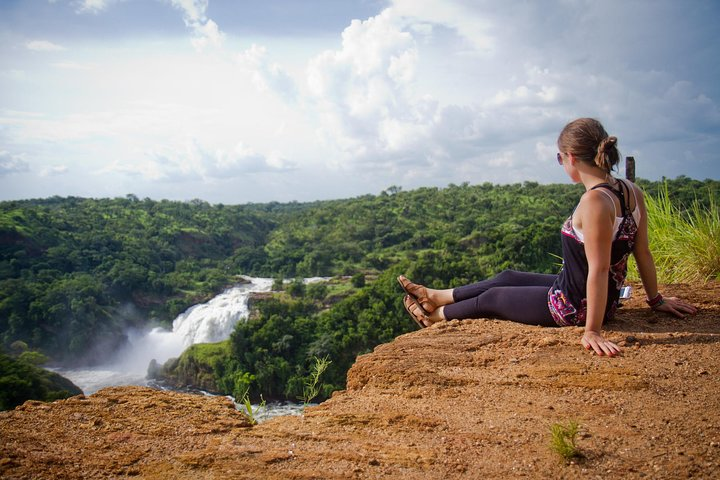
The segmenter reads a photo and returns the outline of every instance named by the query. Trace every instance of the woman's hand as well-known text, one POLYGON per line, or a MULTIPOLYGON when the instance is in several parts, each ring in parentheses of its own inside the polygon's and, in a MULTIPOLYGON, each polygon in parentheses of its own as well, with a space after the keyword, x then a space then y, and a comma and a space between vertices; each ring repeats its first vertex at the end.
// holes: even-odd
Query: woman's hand
POLYGON ((613 357, 620 353, 621 349, 615 344, 605 339, 600 333, 593 331, 585 331, 581 341, 586 350, 594 350, 595 353, 600 356, 605 355, 613 357))
POLYGON ((681 300, 676 297, 663 297, 663 303, 653 308, 653 310, 669 313, 680 318, 685 318, 685 314, 693 314, 697 313, 697 308, 694 306, 681 300))

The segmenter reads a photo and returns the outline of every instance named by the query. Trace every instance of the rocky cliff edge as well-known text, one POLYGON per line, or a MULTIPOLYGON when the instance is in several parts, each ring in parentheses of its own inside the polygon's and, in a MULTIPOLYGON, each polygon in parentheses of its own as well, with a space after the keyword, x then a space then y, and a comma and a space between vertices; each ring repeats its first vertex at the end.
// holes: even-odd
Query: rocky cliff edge
POLYGON ((300 416, 280 417, 252 427, 228 400, 133 387, 108 388, 88 397, 80 396, 50 404, 28 402, 13 411, 0 413, 0 477, 7 478, 237 478, 329 479, 336 478, 720 478, 720 285, 716 283, 696 288, 677 286, 666 288, 699 305, 701 313, 685 320, 675 320, 648 311, 639 292, 624 306, 605 332, 624 347, 623 357, 610 359, 585 353, 579 345, 580 328, 546 329, 496 321, 456 321, 404 335, 359 358, 348 374, 348 389, 300 416), (565 462, 550 447, 550 425, 572 420, 581 426, 576 442, 582 457, 565 462))

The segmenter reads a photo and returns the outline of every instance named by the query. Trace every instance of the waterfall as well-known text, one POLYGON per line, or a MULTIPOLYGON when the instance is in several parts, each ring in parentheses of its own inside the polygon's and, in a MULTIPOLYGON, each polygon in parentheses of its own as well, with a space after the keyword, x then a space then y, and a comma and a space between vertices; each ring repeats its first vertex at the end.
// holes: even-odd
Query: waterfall
POLYGON ((147 383, 145 377, 149 363, 154 359, 161 364, 173 357, 177 357, 188 347, 197 343, 219 342, 229 337, 238 321, 246 319, 249 313, 248 298, 253 293, 271 291, 273 279, 244 277, 249 283, 230 288, 205 303, 193 306, 178 316, 173 322, 172 332, 162 328, 155 328, 149 331, 128 332, 129 344, 109 364, 89 369, 55 370, 60 374, 70 379, 88 395, 104 387, 118 385, 143 385, 147 383))
MULTIPOLYGON (((181 351, 170 352, 176 356, 189 346, 198 343, 213 343, 228 339, 239 319, 247 319, 249 313, 248 298, 251 293, 264 292, 270 291, 273 280, 266 278, 248 278, 250 283, 231 288, 206 303, 193 306, 177 317, 173 323, 173 329, 170 335, 175 339, 172 343, 181 345, 181 351)), ((165 358, 156 358, 161 364, 170 357, 165 358)))

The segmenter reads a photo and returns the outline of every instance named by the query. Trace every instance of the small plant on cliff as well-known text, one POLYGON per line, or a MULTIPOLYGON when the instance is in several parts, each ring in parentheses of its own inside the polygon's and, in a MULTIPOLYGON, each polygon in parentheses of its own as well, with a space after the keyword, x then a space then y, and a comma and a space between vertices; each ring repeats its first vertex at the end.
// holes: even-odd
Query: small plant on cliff
POLYGON ((304 405, 307 405, 319 394, 321 386, 319 384, 320 377, 331 363, 332 363, 327 355, 321 359, 317 357, 314 357, 314 363, 311 368, 311 372, 309 377, 305 383, 303 389, 303 394, 300 399, 303 401, 304 405))
POLYGON ((552 424, 550 428, 551 434, 551 449, 562 457, 567 461, 582 456, 575 443, 575 442, 579 429, 579 424, 575 421, 570 420, 566 425, 559 423, 552 424))
POLYGON ((261 411, 265 409, 266 405, 266 401, 260 396, 261 400, 260 404, 254 408, 250 400, 249 393, 249 389, 247 389, 243 395, 240 400, 240 404, 245 408, 245 412, 243 412, 253 426, 258 423, 257 416, 261 411))

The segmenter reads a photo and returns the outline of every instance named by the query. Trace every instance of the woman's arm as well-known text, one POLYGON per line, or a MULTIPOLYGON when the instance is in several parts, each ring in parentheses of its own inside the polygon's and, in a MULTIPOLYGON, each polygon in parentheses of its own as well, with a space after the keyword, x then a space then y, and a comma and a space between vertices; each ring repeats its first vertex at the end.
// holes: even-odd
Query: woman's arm
MULTIPOLYGON (((641 216, 635 240, 635 244, 633 248, 633 252, 644 289, 647 296, 648 300, 657 298, 658 293, 657 277, 656 268, 652 254, 649 247, 648 228, 648 217, 643 195, 641 190, 636 186, 632 184, 638 203, 641 216)), ((674 297, 666 297, 658 305, 653 307, 654 310, 663 311, 670 313, 683 319, 686 313, 694 314, 697 310, 695 307, 680 300, 674 297)))
POLYGON ((579 214, 583 232, 585 253, 588 263, 588 275, 586 283, 587 297, 587 311, 585 331, 581 342, 586 349, 592 349, 599 355, 606 355, 613 356, 620 352, 620 347, 602 337, 601 330, 608 296, 608 283, 611 255, 611 250, 615 208, 608 196, 598 191, 589 191, 583 197, 576 213, 579 214))
POLYGON ((643 196, 641 191, 633 185, 633 187, 640 211, 640 219, 633 249, 633 255, 635 258, 642 283, 648 298, 653 298, 658 294, 656 269, 652 255, 649 247, 648 230, 648 218, 643 196))

